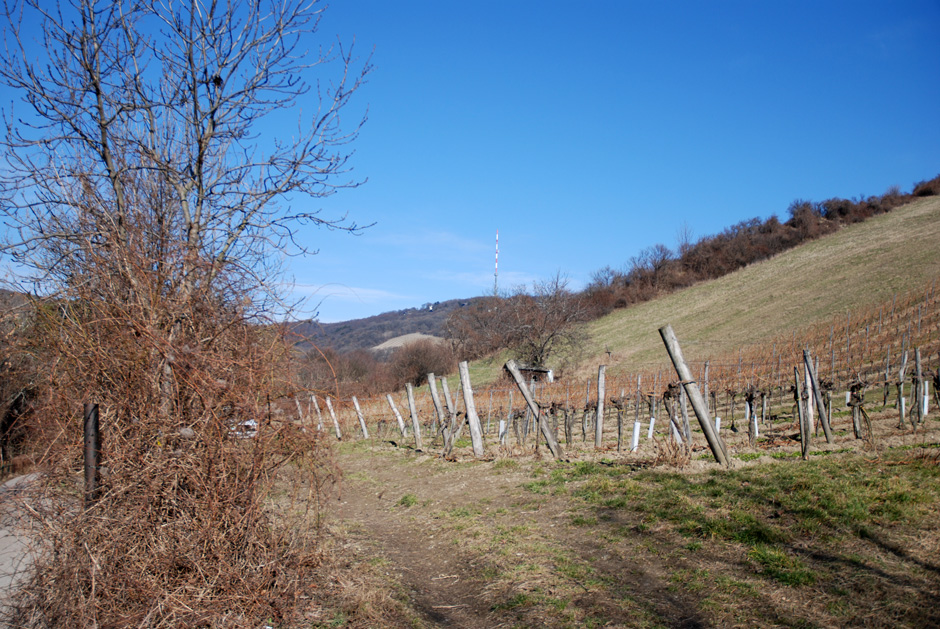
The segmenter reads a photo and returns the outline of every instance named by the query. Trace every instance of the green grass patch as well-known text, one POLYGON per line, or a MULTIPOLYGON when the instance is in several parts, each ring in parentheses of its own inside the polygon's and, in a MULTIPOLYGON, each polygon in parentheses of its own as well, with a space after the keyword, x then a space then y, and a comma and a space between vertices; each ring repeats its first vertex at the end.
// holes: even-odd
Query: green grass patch
POLYGON ((766 575, 788 586, 795 587, 815 584, 817 578, 816 574, 805 566, 802 561, 789 555, 781 549, 761 544, 752 547, 748 554, 748 558, 758 564, 766 575))
POLYGON ((407 493, 400 498, 397 504, 404 507, 411 507, 417 504, 418 500, 415 494, 407 493))

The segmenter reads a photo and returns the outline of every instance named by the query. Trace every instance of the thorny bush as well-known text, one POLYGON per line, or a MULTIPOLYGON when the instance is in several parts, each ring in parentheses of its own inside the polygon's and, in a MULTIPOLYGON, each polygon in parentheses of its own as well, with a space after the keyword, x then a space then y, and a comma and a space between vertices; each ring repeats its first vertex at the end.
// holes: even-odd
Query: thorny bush
POLYGON ((109 263, 106 253, 96 260, 89 247, 84 265, 101 269, 64 298, 39 302, 27 348, 40 363, 32 428, 42 480, 24 502, 30 505, 34 559, 4 620, 15 627, 212 627, 257 626, 266 619, 285 621, 299 613, 309 584, 304 576, 318 561, 317 530, 322 493, 330 488, 334 470, 316 432, 295 424, 278 408, 293 392, 289 380, 291 353, 274 326, 261 326, 247 318, 237 301, 219 298, 226 291, 196 292, 183 301, 163 291, 157 276, 125 249, 121 265, 134 267, 134 288, 121 281, 121 275, 102 272, 109 263), (100 404, 104 455, 100 496, 90 509, 82 507, 82 401, 100 404), (252 439, 244 424, 250 420, 258 429, 252 439))

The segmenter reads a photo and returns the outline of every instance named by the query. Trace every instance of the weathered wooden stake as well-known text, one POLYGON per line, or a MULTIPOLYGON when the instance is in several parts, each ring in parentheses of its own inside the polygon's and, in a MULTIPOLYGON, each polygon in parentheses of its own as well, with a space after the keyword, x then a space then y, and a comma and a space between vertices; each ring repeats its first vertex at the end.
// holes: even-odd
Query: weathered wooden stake
POLYGON ((810 356, 809 350, 804 349, 803 354, 804 360, 804 364, 812 393, 814 397, 819 414, 819 420, 824 432, 827 443, 832 444, 833 438, 831 428, 826 411, 826 407, 815 371, 813 362, 810 356))
POLYGON ((705 408, 707 413, 711 413, 711 409, 709 405, 709 377, 710 361, 706 361, 704 365, 704 374, 703 378, 704 382, 703 397, 705 404, 705 408))
POLYGON ((406 429, 404 421, 390 393, 385 395, 388 403, 396 418, 402 437, 406 437, 406 429))
POLYGON ((800 378, 799 369, 795 365, 794 369, 795 385, 795 392, 801 440, 801 456, 803 460, 807 460, 810 443, 810 433, 809 428, 804 411, 804 400, 809 401, 802 388, 800 378))
POLYGON ((904 393, 904 384, 906 372, 908 355, 906 349, 904 349, 900 366, 897 384, 899 417, 899 427, 903 429, 905 427, 906 407, 906 399, 904 393))
POLYGON ((303 411, 299 398, 295 394, 294 398, 296 406, 298 413, 298 420, 301 426, 305 426, 307 422, 306 417, 303 411))
POLYGON ((85 486, 84 505, 85 509, 91 508, 99 497, 99 473, 101 461, 101 447, 98 404, 90 403, 85 403, 84 408, 84 474, 85 486))
POLYGON ((315 410, 317 417, 317 430, 322 432, 323 428, 322 415, 321 410, 317 401, 315 393, 310 395, 311 402, 315 410))
POLYGON ((680 387, 680 402, 682 422, 682 431, 684 435, 684 442, 691 445, 691 430, 689 421, 688 406, 688 397, 683 387, 680 387))
POLYGON ((342 440, 342 436, 338 420, 329 396, 325 396, 325 402, 329 413, 332 419, 334 425, 336 437, 338 440, 342 440))
POLYGON ((356 396, 353 396, 352 399, 358 419, 360 424, 364 439, 369 439, 369 434, 367 428, 365 419, 356 396))
POLYGON ((476 457, 482 457, 484 453, 481 424, 476 409, 471 384, 468 365, 467 361, 461 361, 458 366, 459 373, 461 381, 466 412, 470 432, 473 451, 476 457))
POLYGON ((705 435, 710 448, 717 462, 724 465, 730 465, 730 460, 723 444, 711 424, 706 406, 701 394, 684 359, 677 339, 673 330, 669 324, 659 329, 660 334, 676 370, 681 383, 685 389, 701 427, 705 435))
POLYGON ((751 398, 749 397, 745 399, 745 418, 748 428, 748 437, 749 447, 753 448, 756 446, 757 430, 756 415, 752 415, 751 404, 751 398))
POLYGON ((444 436, 445 444, 446 444, 448 436, 447 424, 445 420, 444 411, 440 399, 437 387, 437 379, 434 373, 427 373, 427 379, 432 400, 435 410, 438 424, 444 436))
POLYGON ((411 416, 415 441, 415 446, 417 450, 422 450, 422 440, 419 420, 415 402, 413 387, 410 383, 406 384, 406 389, 409 407, 409 411, 411 416))
POLYGON ((598 369, 597 404, 595 428, 595 449, 602 447, 602 438, 604 419, 604 409, 606 389, 606 365, 600 365, 598 369))
POLYGON ((916 429, 918 423, 922 423, 924 415, 923 406, 923 388, 924 382, 923 377, 920 348, 915 348, 915 372, 914 393, 913 405, 915 409, 911 419, 912 428, 916 429))
MULTIPOLYGON (((533 414, 538 418, 540 413, 540 409, 532 397, 524 381, 515 360, 510 359, 505 366, 512 376, 533 414)), ((559 445, 552 434, 547 422, 539 422, 543 434, 550 450, 555 458, 559 459, 563 457, 563 453, 559 445)))

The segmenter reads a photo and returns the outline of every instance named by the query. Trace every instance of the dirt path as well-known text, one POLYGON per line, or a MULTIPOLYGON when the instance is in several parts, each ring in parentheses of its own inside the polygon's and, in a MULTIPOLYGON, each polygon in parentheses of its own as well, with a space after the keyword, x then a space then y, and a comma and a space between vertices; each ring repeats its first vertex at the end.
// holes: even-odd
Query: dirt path
POLYGON ((422 465, 428 458, 415 457, 420 472, 410 471, 388 456, 357 455, 343 456, 340 462, 344 475, 342 499, 334 514, 348 527, 351 539, 366 553, 387 561, 386 568, 404 588, 414 610, 430 623, 441 626, 494 627, 498 624, 481 592, 485 585, 478 566, 453 551, 450 536, 433 522, 434 517, 415 517, 416 510, 402 504, 404 496, 413 496, 425 506, 433 506, 434 510, 445 510, 475 504, 484 485, 489 493, 507 495, 517 489, 508 477, 486 478, 467 468, 465 477, 459 480, 432 465, 422 465))
MULTIPOLYGON (((434 457, 401 449, 381 447, 371 451, 362 449, 339 455, 344 476, 341 500, 333 511, 333 524, 341 528, 358 559, 379 566, 399 588, 400 597, 424 625, 450 627, 561 626, 642 626, 701 627, 707 624, 697 617, 696 605, 678 595, 667 577, 670 572, 661 559, 642 546, 642 533, 628 555, 611 550, 608 538, 595 536, 596 526, 582 527, 570 500, 526 488, 540 472, 539 462, 525 466, 503 462, 444 462, 434 457)), ((609 530, 629 528, 629 523, 610 522, 609 530)))

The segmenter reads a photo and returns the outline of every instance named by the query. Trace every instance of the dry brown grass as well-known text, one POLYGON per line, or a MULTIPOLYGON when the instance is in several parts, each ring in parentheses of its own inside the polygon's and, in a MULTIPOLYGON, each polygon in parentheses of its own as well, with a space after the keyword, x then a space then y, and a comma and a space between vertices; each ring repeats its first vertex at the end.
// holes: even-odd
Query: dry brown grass
POLYGON ((801 330, 846 312, 863 310, 924 285, 940 275, 940 260, 935 243, 940 242, 940 198, 929 197, 860 223, 724 277, 697 285, 657 300, 618 311, 589 325, 589 342, 578 376, 587 377, 600 364, 609 364, 608 373, 641 368, 669 367, 657 329, 669 322, 676 331, 688 357, 691 353, 703 359, 768 340, 786 331, 801 330))

